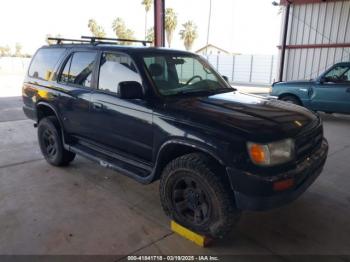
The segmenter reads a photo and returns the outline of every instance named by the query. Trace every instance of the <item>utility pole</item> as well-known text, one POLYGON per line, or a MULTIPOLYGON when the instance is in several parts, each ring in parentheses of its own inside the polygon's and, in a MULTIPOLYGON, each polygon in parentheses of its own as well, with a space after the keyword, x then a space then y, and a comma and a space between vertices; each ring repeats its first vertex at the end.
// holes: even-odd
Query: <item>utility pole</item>
POLYGON ((207 34, 206 49, 206 55, 208 55, 207 49, 208 49, 209 40, 210 28, 211 18, 212 4, 212 0, 209 0, 209 9, 208 24, 207 34))

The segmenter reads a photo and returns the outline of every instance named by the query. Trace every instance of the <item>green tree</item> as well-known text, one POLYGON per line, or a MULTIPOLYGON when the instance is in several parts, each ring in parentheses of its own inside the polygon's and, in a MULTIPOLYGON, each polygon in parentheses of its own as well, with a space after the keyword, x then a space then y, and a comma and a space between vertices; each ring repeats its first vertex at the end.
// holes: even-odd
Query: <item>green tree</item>
POLYGON ((184 45, 186 49, 187 50, 191 50, 194 42, 198 37, 197 28, 193 21, 188 21, 182 25, 183 27, 183 28, 180 32, 181 40, 185 41, 184 42, 184 45))
MULTIPOLYGON (((122 18, 119 17, 115 19, 112 24, 112 28, 118 38, 123 39, 135 39, 134 34, 134 32, 126 27, 125 23, 122 18)), ((121 42, 122 46, 123 45, 131 44, 129 42, 121 42)))
POLYGON ((147 36, 147 15, 152 5, 153 1, 154 0, 143 0, 141 4, 144 5, 145 9, 145 39, 147 36))
POLYGON ((173 34, 176 28, 177 24, 177 16, 173 8, 167 8, 165 11, 165 28, 166 36, 168 44, 168 47, 171 47, 171 43, 173 38, 173 34))
POLYGON ((88 23, 88 27, 90 30, 93 36, 98 37, 105 37, 106 35, 106 34, 102 26, 98 25, 96 21, 93 19, 89 19, 88 23))
POLYGON ((146 39, 147 41, 151 41, 154 46, 154 27, 151 28, 150 27, 147 31, 146 39))
POLYGON ((24 56, 22 54, 22 45, 20 43, 16 43, 15 48, 15 55, 16 57, 20 57, 24 56))

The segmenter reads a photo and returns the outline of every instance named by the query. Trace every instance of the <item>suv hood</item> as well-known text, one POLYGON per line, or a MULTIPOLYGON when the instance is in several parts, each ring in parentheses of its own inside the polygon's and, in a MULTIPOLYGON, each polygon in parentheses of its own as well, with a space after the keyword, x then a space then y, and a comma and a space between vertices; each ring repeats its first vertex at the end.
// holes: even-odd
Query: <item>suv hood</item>
POLYGON ((318 124, 318 117, 308 110, 302 107, 274 99, 268 99, 263 97, 242 93, 236 91, 232 92, 205 97, 195 97, 178 99, 174 101, 167 103, 167 109, 168 113, 172 112, 172 116, 176 116, 176 120, 183 120, 192 125, 205 126, 211 129, 219 128, 220 132, 233 134, 238 132, 247 136, 247 138, 257 142, 267 142, 295 136, 300 132, 313 127, 318 124))

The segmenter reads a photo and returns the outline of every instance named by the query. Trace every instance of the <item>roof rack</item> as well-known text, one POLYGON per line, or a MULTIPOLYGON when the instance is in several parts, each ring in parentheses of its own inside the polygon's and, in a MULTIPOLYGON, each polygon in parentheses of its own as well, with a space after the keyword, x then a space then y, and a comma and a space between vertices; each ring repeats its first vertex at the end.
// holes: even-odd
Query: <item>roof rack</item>
POLYGON ((49 37, 46 39, 50 40, 57 41, 56 44, 63 44, 63 42, 80 43, 86 43, 95 44, 95 45, 103 43, 104 44, 113 44, 117 45, 119 41, 120 42, 125 42, 142 43, 145 47, 147 43, 151 45, 152 41, 140 40, 125 39, 113 38, 95 37, 85 36, 81 36, 82 39, 73 39, 54 37, 49 37))
POLYGON ((72 42, 85 43, 90 43, 91 41, 80 39, 69 39, 65 38, 51 37, 46 38, 49 40, 57 41, 56 44, 62 44, 64 42, 70 42, 74 43, 72 42))
POLYGON ((117 38, 111 38, 99 37, 81 36, 82 39, 90 39, 90 43, 103 43, 114 44, 118 44, 115 42, 125 42, 142 43, 144 47, 147 43, 150 44, 152 43, 152 41, 142 40, 123 39, 117 38), (113 41, 111 42, 105 42, 107 41, 113 41), (99 41, 96 41, 97 40, 99 41))

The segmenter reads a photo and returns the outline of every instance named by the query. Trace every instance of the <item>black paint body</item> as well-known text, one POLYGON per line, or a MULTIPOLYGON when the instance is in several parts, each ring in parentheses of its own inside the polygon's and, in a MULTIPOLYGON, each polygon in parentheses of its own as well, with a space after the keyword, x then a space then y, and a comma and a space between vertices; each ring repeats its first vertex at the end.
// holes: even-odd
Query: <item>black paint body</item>
POLYGON ((30 118, 38 122, 48 109, 53 111, 61 123, 65 146, 69 150, 83 155, 98 162, 102 165, 113 168, 143 183, 149 183, 159 178, 161 171, 168 162, 175 157, 190 152, 199 151, 208 154, 220 163, 228 176, 238 206, 242 209, 266 209, 286 203, 300 195, 313 181, 321 171, 326 159, 328 148, 327 142, 323 137, 322 123, 318 116, 304 108, 276 100, 272 100, 235 91, 210 96, 170 97, 161 96, 155 87, 147 71, 140 55, 147 53, 166 53, 196 55, 187 52, 156 48, 140 48, 99 45, 56 45, 67 49, 60 59, 49 81, 36 79, 26 76, 23 87, 24 112, 30 118), (97 88, 99 58, 104 51, 121 53, 129 55, 135 63, 142 80, 144 91, 144 99, 123 99, 97 88), (246 145, 247 141, 263 143, 277 141, 285 138, 293 138, 297 143, 308 144, 308 148, 289 163, 273 167, 260 167, 253 164, 249 158, 246 145), (97 50, 97 59, 93 74, 91 88, 59 84, 57 77, 65 60, 70 53, 79 50, 97 50), (282 193, 273 191, 272 182, 295 176, 298 182, 292 189, 282 193), (322 139, 313 141, 320 134, 322 139))

